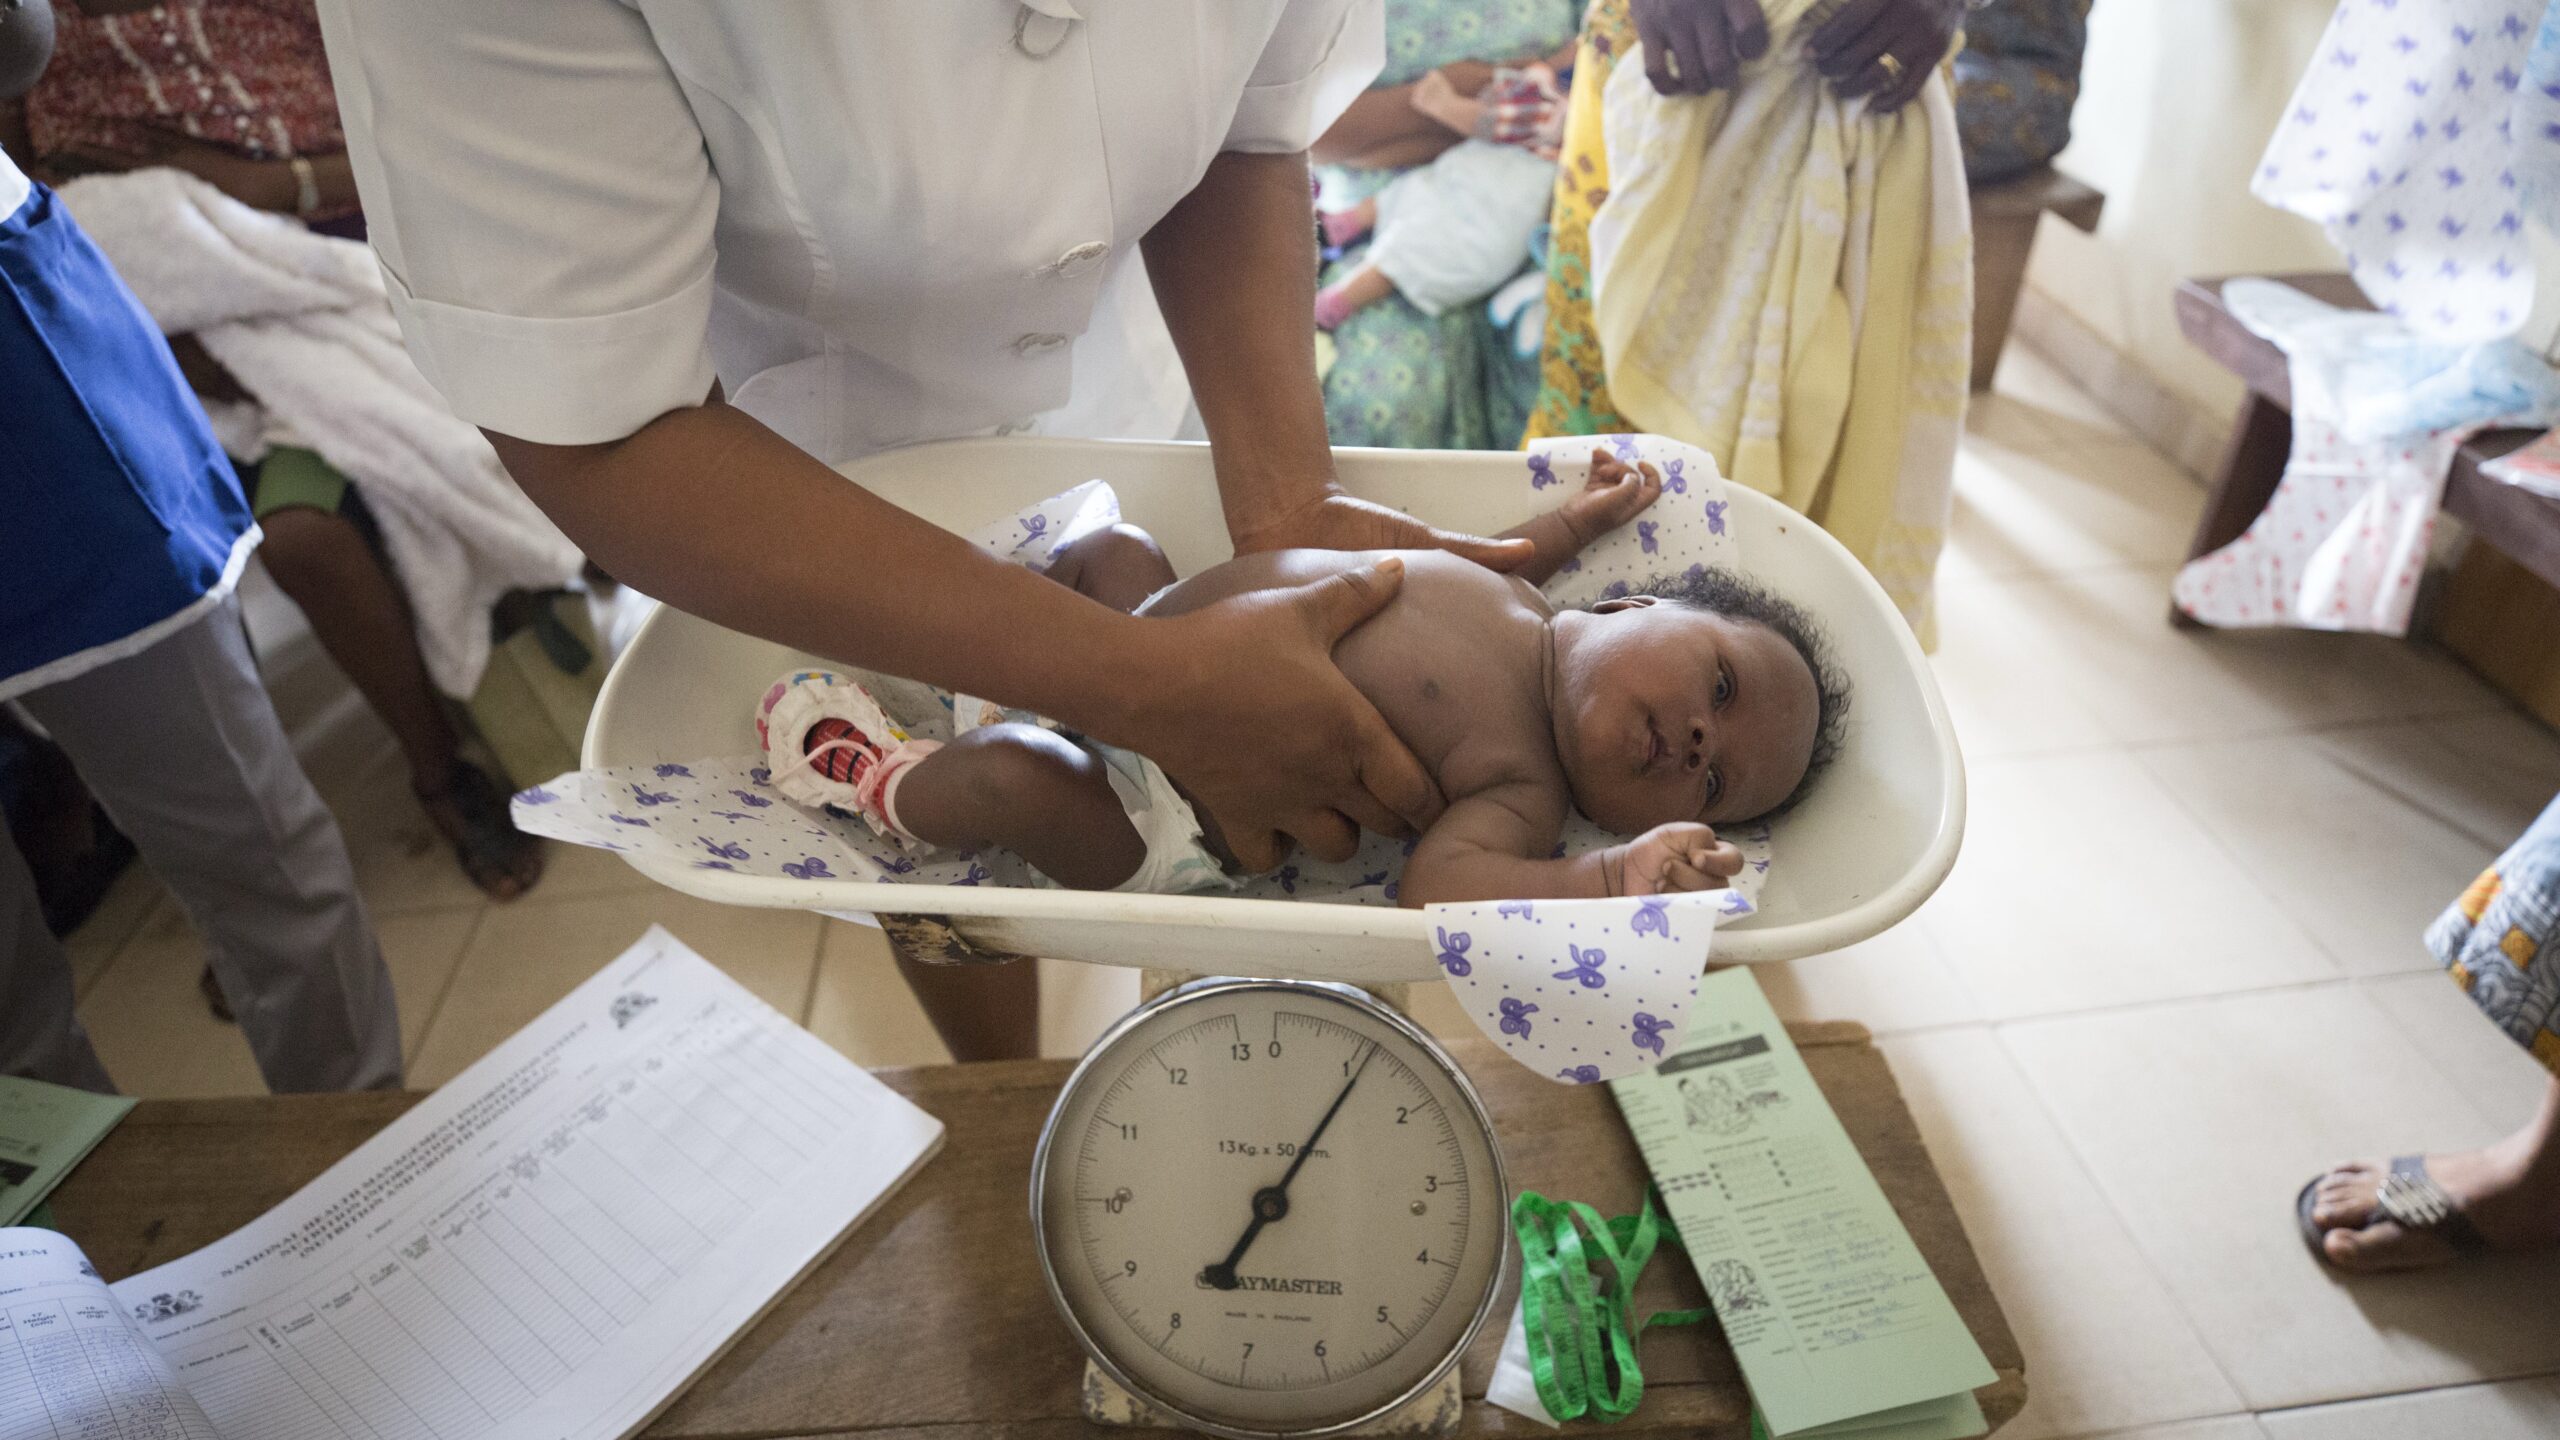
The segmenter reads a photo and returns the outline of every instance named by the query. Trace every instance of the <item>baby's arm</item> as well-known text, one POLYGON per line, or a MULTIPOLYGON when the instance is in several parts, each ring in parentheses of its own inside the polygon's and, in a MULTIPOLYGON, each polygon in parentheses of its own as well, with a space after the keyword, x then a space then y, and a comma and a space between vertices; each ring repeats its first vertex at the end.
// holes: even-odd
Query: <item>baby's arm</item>
POLYGON ((1557 509, 1502 534, 1503 539, 1528 538, 1535 543, 1533 558, 1509 572, 1540 586, 1591 543, 1634 518, 1660 498, 1662 483, 1660 473, 1651 465, 1629 466, 1603 448, 1594 448, 1588 482, 1557 509))
POLYGON ((1411 909, 1437 903, 1510 899, 1599 898, 1721 888, 1742 867, 1742 854, 1703 824, 1680 823, 1660 826, 1635 839, 1576 857, 1550 858, 1563 818, 1562 800, 1549 786, 1518 780, 1456 798, 1426 834, 1408 862, 1399 887, 1399 903, 1411 909))

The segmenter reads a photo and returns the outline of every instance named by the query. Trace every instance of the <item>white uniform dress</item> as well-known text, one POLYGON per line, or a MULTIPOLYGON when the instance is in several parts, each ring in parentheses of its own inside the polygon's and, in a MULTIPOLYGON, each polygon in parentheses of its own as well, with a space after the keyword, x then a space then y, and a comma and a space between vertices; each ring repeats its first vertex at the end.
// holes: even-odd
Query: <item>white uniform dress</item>
POLYGON ((706 395, 716 374, 733 401, 821 460, 839 462, 891 446, 1023 426, 1068 404, 1084 429, 1125 431, 1160 413, 1167 363, 1136 259, 1136 242, 1196 184, 1218 152, 1304 149, 1376 75, 1384 59, 1379 0, 928 0, 851 4, 647 0, 320 0, 320 13, 369 230, 413 358, 464 418, 537 443, 605 443, 706 395), (1125 342, 1152 322, 1160 340, 1141 357, 1125 342))

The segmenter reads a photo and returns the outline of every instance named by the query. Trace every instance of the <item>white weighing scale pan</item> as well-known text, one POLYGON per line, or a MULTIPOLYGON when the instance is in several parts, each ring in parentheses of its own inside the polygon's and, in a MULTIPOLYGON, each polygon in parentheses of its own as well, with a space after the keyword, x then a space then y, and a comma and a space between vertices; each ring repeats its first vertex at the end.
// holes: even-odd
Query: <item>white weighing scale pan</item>
MULTIPOLYGON (((1768 497, 1734 486, 1730 500, 1745 569, 1821 621, 1853 689, 1845 750, 1800 806, 1777 824, 1774 864, 1754 915, 1723 925, 1713 945, 1718 963, 1775 962, 1832 951, 1879 934, 1910 915, 1941 883, 1958 851, 1966 812, 1962 761, 1947 711, 1914 636, 1880 586, 1839 542, 1768 497)), ((1370 985, 1441 978, 1422 911, 1336 903, 755 877, 629 855, 643 874, 678 891, 732 905, 877 914, 896 938, 947 931, 960 954, 1025 955, 1190 972, 1331 980, 1370 985)), ((1114 486, 1127 520, 1152 532, 1184 575, 1230 556, 1206 445, 1012 438, 958 441, 888 452, 842 468, 848 479, 941 526, 963 534, 1098 476, 1114 486)), ((594 768, 756 753, 752 703, 780 673, 829 661, 662 606, 614 665, 589 722, 581 764, 594 768)), ((1544 503, 1521 486, 1518 453, 1338 449, 1339 480, 1352 492, 1448 528, 1490 534, 1526 520, 1544 503)))

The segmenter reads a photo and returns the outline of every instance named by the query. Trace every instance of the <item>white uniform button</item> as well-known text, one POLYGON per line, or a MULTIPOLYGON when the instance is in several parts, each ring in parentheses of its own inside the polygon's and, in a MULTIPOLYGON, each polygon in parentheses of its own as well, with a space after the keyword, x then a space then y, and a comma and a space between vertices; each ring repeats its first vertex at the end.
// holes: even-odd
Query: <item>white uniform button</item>
POLYGON ((1054 333, 1028 333, 1017 338, 1012 347, 1018 354, 1028 357, 1046 353, 1065 346, 1068 337, 1054 333))
POLYGON ((1062 253, 1049 269, 1051 274, 1063 278, 1082 274, 1092 269, 1110 253, 1111 247, 1107 242, 1095 241, 1078 245, 1062 253))

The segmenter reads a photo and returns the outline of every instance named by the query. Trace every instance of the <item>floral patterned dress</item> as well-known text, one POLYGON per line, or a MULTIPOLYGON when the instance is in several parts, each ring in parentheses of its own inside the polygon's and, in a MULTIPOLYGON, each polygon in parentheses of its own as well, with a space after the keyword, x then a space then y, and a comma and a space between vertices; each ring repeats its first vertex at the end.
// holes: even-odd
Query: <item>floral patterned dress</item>
MULTIPOLYGON (((1520 355, 1480 303, 1454 307, 1435 320, 1393 295, 1357 314, 1332 334, 1336 356, 1323 381, 1331 437, 1336 444, 1418 448, 1514 448, 1538 384, 1535 356, 1520 355)), ((1408 84, 1440 65, 1469 60, 1503 62, 1552 53, 1574 37, 1581 8, 1575 0, 1387 0, 1387 65, 1376 83, 1380 88, 1408 84)), ((1325 209, 1348 208, 1383 188, 1399 171, 1329 166, 1318 169, 1325 209)), ((1358 264, 1362 252, 1356 249, 1326 269, 1321 281, 1329 283, 1358 264)))

